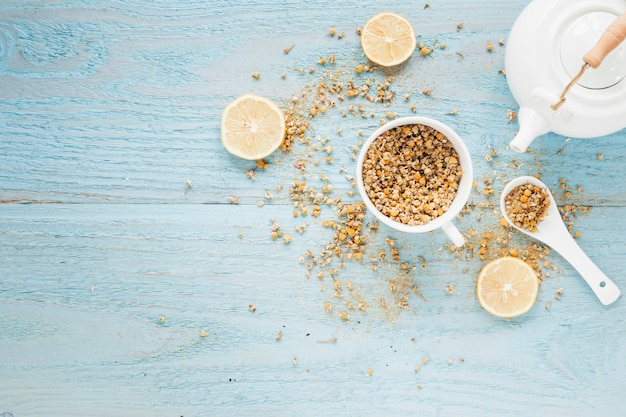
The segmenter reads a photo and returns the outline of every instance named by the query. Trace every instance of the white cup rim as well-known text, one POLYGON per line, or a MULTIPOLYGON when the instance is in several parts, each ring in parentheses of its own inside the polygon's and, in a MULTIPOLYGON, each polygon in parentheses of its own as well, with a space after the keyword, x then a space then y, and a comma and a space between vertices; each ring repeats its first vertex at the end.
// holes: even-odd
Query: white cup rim
POLYGON ((473 181, 473 172, 471 156, 465 144, 460 137, 452 128, 437 120, 423 116, 408 116, 392 120, 383 125, 373 132, 363 145, 357 159, 356 174, 357 186, 362 199, 369 211, 379 220, 393 229, 409 233, 425 233, 440 228, 449 223, 459 214, 467 202, 471 193, 473 181), (385 215, 377 209, 371 201, 365 190, 362 177, 362 167, 368 150, 372 143, 383 133, 399 126, 416 124, 428 126, 442 133, 451 143, 459 155, 459 163, 463 172, 455 198, 447 211, 435 219, 425 224, 419 225, 409 225, 398 222, 385 215))

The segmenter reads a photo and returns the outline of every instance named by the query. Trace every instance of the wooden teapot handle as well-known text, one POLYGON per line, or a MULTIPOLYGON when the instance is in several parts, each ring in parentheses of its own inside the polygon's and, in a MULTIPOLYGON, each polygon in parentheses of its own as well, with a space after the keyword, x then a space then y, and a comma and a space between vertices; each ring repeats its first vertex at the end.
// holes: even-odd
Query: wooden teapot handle
POLYGON ((617 18, 612 23, 601 36, 595 46, 584 55, 583 60, 591 67, 595 69, 600 65, 606 56, 624 41, 626 37, 626 12, 625 12, 617 18))

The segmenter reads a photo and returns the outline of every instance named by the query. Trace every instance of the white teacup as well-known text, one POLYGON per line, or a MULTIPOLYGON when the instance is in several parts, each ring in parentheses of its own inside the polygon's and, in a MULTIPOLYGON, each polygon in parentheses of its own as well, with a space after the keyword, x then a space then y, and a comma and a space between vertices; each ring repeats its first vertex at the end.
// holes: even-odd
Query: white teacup
POLYGON ((387 123, 376 130, 363 145, 357 161, 356 176, 358 189, 366 206, 375 216, 379 220, 390 227, 397 230, 410 233, 426 233, 441 227, 456 247, 464 246, 465 240, 452 221, 461 211, 467 202, 471 192, 473 180, 473 174, 471 157, 467 148, 459 136, 448 126, 436 120, 427 117, 411 116, 396 119, 387 123), (376 208, 365 191, 363 180, 363 164, 368 150, 372 143, 383 133, 399 126, 416 124, 428 126, 442 133, 453 146, 458 154, 462 173, 457 192, 448 210, 430 222, 420 225, 408 225, 394 220, 384 214, 376 208))

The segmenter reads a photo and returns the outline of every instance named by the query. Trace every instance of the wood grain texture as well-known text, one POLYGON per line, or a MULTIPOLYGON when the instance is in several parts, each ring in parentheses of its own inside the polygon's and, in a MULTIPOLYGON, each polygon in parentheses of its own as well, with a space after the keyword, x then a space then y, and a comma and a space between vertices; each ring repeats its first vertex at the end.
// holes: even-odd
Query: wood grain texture
MULTIPOLYGON (((353 146, 358 146, 389 112, 404 115, 421 114, 439 119, 460 133, 472 154, 477 185, 465 214, 456 220, 465 237, 498 226, 499 215, 493 206, 503 185, 515 176, 540 174, 560 205, 590 205, 594 209, 571 219, 581 247, 622 290, 626 227, 625 132, 594 140, 570 139, 550 134, 535 141, 529 154, 516 154, 506 146, 519 127, 506 113, 517 108, 503 74, 505 42, 513 22, 527 2, 468 1, 392 2, 219 1, 3 1, 0 5, 0 411, 13 416, 285 416, 418 414, 432 416, 624 416, 626 407, 620 396, 626 389, 626 307, 623 297, 608 308, 601 305, 574 270, 554 252, 544 258, 549 266, 533 311, 509 321, 495 319, 482 310, 474 296, 475 278, 484 263, 475 253, 450 251, 444 233, 405 236, 382 226, 371 237, 363 260, 315 268, 307 278, 307 251, 318 255, 334 236, 323 220, 336 219, 336 207, 322 205, 321 216, 294 216, 289 188, 295 179, 320 189, 323 184, 333 184, 329 196, 350 203, 359 199, 346 175, 354 175, 353 146), (221 146, 219 124, 222 108, 235 97, 248 92, 264 95, 287 107, 293 96, 309 91, 332 75, 377 83, 393 76, 394 101, 387 107, 356 99, 311 120, 309 147, 297 142, 291 152, 278 151, 267 159, 267 170, 229 155, 221 146), (355 31, 375 12, 394 10, 411 20, 422 43, 437 45, 430 57, 416 56, 399 68, 356 75, 354 66, 365 63, 355 31), (404 272, 396 262, 377 258, 392 237, 406 262, 414 267, 405 278, 417 287, 404 310, 389 288, 404 272), (339 112, 359 103, 375 116, 366 118, 339 112), (293 241, 270 238, 275 222, 293 241), (332 162, 326 163, 322 143, 333 145, 332 162), (369 304, 364 312, 347 306, 360 300, 369 304), (321 66, 318 60, 334 54, 336 64, 321 66), (493 182, 494 195, 485 194, 484 177, 493 182), (333 269, 344 295, 334 295, 333 269), (332 26, 346 35, 340 39, 327 33, 332 26), (293 165, 306 160, 305 170, 293 165), (347 322, 337 315, 349 311, 347 322)), ((517 249, 533 242, 513 233, 507 242, 517 249)))

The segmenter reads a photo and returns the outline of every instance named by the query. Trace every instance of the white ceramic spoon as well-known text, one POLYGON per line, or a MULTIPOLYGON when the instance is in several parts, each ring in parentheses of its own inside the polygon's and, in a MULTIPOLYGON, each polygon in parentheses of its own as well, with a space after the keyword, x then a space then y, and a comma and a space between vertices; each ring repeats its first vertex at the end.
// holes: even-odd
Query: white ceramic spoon
POLYGON ((518 230, 540 241, 554 249, 574 267, 585 280, 603 305, 609 305, 618 299, 620 295, 620 290, 586 255, 573 239, 562 220, 555 201, 551 193, 544 183, 534 177, 522 176, 513 180, 506 185, 501 195, 500 204, 502 214, 511 225, 518 230), (548 209, 548 215, 542 218, 538 224, 535 232, 531 232, 525 229, 515 226, 508 216, 505 209, 505 198, 515 187, 527 183, 542 187, 548 191, 550 202, 548 209))

